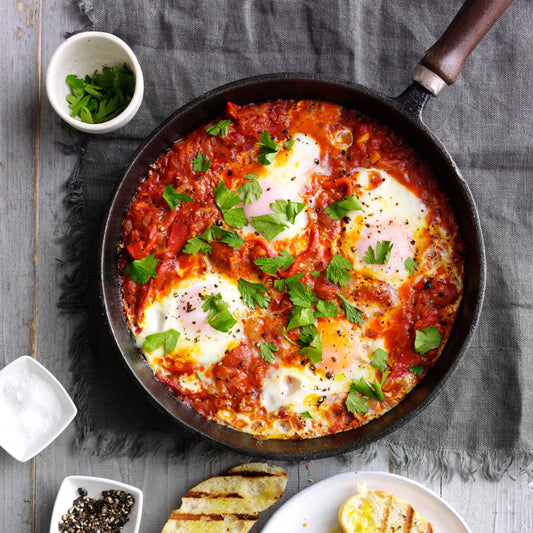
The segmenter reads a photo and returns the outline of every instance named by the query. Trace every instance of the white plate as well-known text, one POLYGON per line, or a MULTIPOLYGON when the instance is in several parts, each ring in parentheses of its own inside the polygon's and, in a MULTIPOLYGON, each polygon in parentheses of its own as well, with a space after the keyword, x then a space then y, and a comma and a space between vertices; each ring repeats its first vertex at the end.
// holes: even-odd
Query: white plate
POLYGON ((30 356, 21 356, 0 370, 0 446, 19 461, 25 462, 39 453, 60 435, 75 417, 77 410, 69 395, 57 379, 42 365, 30 356))
POLYGON ((127 492, 133 495, 135 502, 129 515, 129 521, 121 528, 121 533, 138 533, 140 529, 143 501, 143 494, 141 490, 135 487, 113 480, 102 478, 86 476, 69 476, 64 479, 57 494, 50 523, 50 533, 59 533, 59 523, 63 515, 67 513, 74 500, 79 497, 78 488, 84 488, 87 492, 87 497, 98 499, 102 499, 102 491, 111 490, 119 490, 127 492))
POLYGON ((410 504, 427 520, 432 524, 435 533, 471 533, 470 529, 461 517, 439 496, 420 484, 398 475, 379 472, 350 472, 336 475, 314 484, 294 496, 275 513, 263 528, 262 533, 326 533, 337 526, 337 513, 344 500, 358 492, 357 485, 366 484, 369 490, 384 490, 401 498, 410 504))

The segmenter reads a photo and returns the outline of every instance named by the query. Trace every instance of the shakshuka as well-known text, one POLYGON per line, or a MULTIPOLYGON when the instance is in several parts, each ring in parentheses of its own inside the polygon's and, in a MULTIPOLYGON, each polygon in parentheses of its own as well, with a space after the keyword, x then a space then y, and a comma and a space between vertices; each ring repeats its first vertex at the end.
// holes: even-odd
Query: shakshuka
POLYGON ((396 132, 355 111, 321 101, 281 100, 241 106, 227 102, 225 115, 187 135, 153 163, 131 202, 124 222, 119 261, 123 307, 134 338, 156 377, 169 387, 179 399, 205 417, 260 438, 290 439, 318 437, 358 427, 392 409, 424 376, 439 356, 453 327, 463 291, 464 248, 451 205, 427 164, 396 132))

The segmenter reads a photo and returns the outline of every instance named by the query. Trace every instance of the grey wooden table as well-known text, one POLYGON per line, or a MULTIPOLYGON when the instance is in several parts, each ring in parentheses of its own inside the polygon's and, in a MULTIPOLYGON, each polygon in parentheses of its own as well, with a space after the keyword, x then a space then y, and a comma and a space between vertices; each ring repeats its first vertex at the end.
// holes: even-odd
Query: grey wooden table
MULTIPOLYGON (((68 388, 69 383, 67 343, 73 327, 66 316, 60 314, 56 307, 63 273, 57 264, 62 254, 60 239, 65 230, 64 185, 75 163, 75 158, 61 155, 54 144, 61 134, 61 124, 45 97, 44 76, 48 60, 67 32, 82 29, 86 23, 75 7, 62 0, 10 0, 2 2, 0 71, 2 82, 0 136, 0 275, 2 290, 0 309, 0 368, 24 353, 35 357, 54 373, 68 388)), ((181 496, 194 484, 237 463, 238 458, 231 453, 220 453, 209 462, 187 461, 156 454, 138 459, 96 457, 78 453, 74 446, 74 430, 72 426, 52 444, 32 461, 20 464, 0 449, 0 533, 47 532, 55 496, 62 479, 68 475, 83 474, 113 478, 143 488, 145 499, 141 530, 145 533, 159 533, 171 509, 177 507, 181 496)), ((533 533, 533 486, 524 475, 492 482, 480 479, 465 481, 457 477, 450 482, 421 479, 415 467, 401 474, 422 482, 444 498, 462 515, 475 533, 533 533)), ((341 463, 335 458, 287 467, 289 482, 284 500, 313 483, 339 471, 368 470, 391 471, 388 452, 382 447, 374 461, 364 464, 354 456, 341 463)), ((275 509, 264 513, 254 531, 258 532, 275 509)))

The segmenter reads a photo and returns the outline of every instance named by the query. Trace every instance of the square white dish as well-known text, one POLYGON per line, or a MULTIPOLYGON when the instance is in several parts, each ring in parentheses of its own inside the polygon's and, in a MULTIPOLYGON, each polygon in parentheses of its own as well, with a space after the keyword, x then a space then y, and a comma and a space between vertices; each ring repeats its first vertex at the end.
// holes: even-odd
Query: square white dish
POLYGON ((0 446, 8 453, 20 462, 26 462, 44 449, 62 433, 74 418, 77 412, 76 407, 68 394, 61 384, 45 367, 29 356, 21 356, 0 370, 0 446))
POLYGON ((73 503, 80 495, 77 488, 85 489, 87 493, 86 497, 91 497, 95 499, 102 499, 102 491, 115 490, 120 490, 131 494, 134 498, 135 502, 129 515, 129 521, 121 528, 121 533, 138 533, 140 529, 143 503, 143 494, 141 490, 135 487, 114 480, 96 477, 78 475, 66 477, 63 481, 57 494, 52 514, 50 525, 50 533, 58 533, 61 520, 63 515, 67 514, 73 503))

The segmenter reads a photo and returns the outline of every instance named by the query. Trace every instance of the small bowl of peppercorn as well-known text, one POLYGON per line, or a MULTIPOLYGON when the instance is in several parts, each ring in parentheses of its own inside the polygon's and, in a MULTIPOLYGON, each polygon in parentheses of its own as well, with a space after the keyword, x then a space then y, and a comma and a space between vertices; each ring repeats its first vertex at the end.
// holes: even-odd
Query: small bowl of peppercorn
POLYGON ((46 92, 51 105, 60 117, 70 126, 84 132, 98 134, 111 132, 127 124, 137 112, 141 104, 144 91, 144 82, 141 67, 132 49, 123 41, 112 33, 89 31, 75 34, 63 42, 54 52, 48 64, 46 76, 46 92))
POLYGON ((83 531, 85 533, 139 533, 143 501, 143 494, 140 489, 123 483, 108 479, 86 476, 69 476, 63 480, 57 495, 52 514, 50 526, 50 533, 71 533, 83 531))

